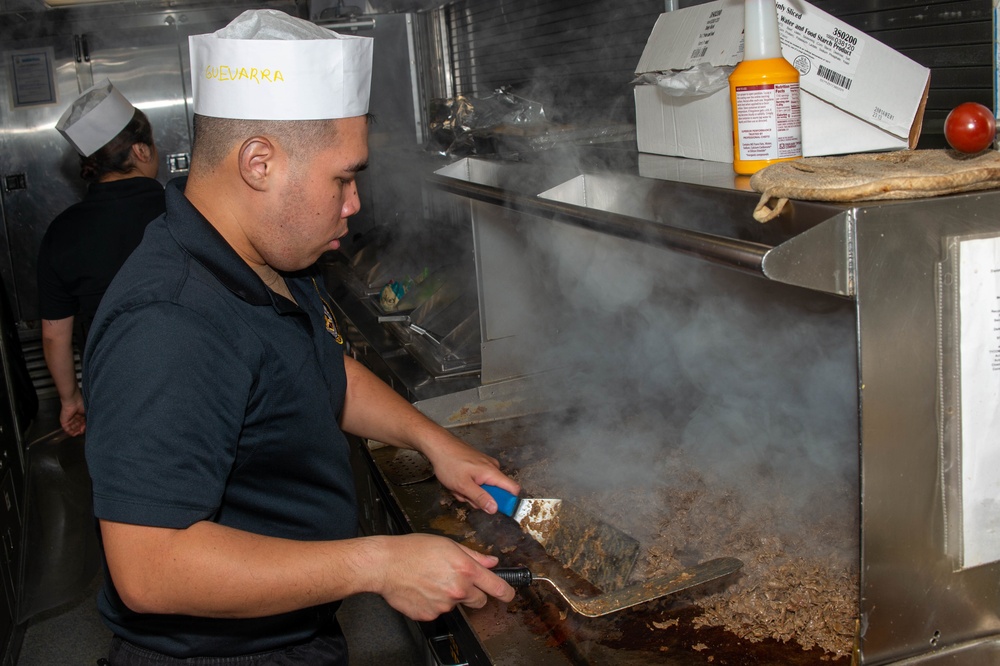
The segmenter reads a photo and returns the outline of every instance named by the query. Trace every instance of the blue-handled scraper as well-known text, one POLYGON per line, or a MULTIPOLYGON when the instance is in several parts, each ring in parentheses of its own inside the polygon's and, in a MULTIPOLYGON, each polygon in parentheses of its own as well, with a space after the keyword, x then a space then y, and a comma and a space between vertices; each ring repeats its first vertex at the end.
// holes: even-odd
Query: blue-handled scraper
POLYGON ((511 517, 555 559, 604 592, 620 589, 626 585, 636 562, 640 546, 637 540, 565 500, 519 497, 495 486, 483 485, 484 489, 498 502, 498 512, 511 517))

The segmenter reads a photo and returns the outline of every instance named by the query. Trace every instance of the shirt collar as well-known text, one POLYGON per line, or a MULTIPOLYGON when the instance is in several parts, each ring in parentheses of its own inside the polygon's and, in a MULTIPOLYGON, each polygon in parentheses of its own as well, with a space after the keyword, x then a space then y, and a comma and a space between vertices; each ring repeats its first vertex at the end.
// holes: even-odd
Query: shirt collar
POLYGON ((180 246, 219 280, 223 285, 240 298, 252 305, 273 305, 280 311, 288 310, 283 305, 284 299, 279 299, 268 289, 260 278, 208 221, 183 194, 187 177, 172 179, 166 186, 166 218, 168 229, 180 246))

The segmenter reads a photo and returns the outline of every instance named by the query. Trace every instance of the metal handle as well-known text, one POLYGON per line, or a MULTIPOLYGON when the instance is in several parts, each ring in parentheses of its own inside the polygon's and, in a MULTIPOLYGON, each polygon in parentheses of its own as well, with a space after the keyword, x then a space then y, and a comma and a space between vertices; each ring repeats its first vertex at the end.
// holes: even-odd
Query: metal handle
POLYGON ((506 582, 512 587, 517 588, 524 587, 530 584, 533 580, 533 576, 529 569, 525 567, 512 567, 508 568, 496 568, 491 571, 506 582))
POLYGON ((427 338, 436 345, 440 346, 442 343, 441 339, 435 335, 431 333, 424 328, 412 323, 410 323, 408 327, 411 330, 422 336, 427 338))

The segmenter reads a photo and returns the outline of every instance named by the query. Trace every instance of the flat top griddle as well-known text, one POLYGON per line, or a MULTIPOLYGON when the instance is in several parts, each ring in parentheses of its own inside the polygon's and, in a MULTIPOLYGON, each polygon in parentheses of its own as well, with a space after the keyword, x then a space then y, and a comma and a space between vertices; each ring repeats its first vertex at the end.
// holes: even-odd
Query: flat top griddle
MULTIPOLYGON (((722 627, 706 625, 704 602, 725 594, 734 584, 734 580, 724 579, 687 593, 655 601, 600 618, 586 618, 572 613, 556 592, 537 585, 520 591, 510 605, 492 601, 480 610, 460 610, 474 631, 489 661, 470 659, 470 663, 488 663, 515 666, 574 664, 628 665, 643 664, 784 664, 849 663, 850 655, 835 655, 817 647, 806 649, 793 640, 780 641, 770 637, 743 639, 722 627)), ((598 592, 563 569, 511 521, 472 510, 450 497, 435 479, 407 485, 387 485, 413 531, 444 535, 472 548, 499 556, 502 566, 528 565, 540 573, 552 572, 574 581, 579 594, 598 592)), ((498 458, 506 472, 513 472, 538 464, 546 452, 538 440, 547 416, 535 416, 521 419, 464 426, 453 431, 474 446, 498 458)), ((373 451, 376 466, 391 450, 373 451)), ((737 553, 711 553, 707 557, 741 554, 737 553)))

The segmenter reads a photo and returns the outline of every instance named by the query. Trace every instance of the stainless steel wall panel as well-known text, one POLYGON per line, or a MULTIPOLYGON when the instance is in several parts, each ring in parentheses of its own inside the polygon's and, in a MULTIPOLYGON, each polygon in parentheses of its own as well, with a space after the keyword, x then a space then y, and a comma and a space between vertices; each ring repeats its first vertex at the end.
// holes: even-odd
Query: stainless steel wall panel
POLYGON ((373 19, 374 25, 357 33, 374 39, 373 74, 369 112, 374 118, 369 127, 369 168, 357 177, 362 210, 350 219, 350 235, 341 241, 346 252, 354 252, 354 238, 367 233, 377 226, 387 226, 403 237, 414 232, 416 221, 424 215, 423 193, 419 175, 434 169, 439 158, 423 148, 425 97, 422 88, 429 81, 420 74, 428 53, 421 39, 426 34, 417 28, 418 17, 414 14, 400 13, 364 17, 373 19))
POLYGON ((13 108, 10 73, 6 67, 0 68, 0 94, 4 100, 0 112, 3 122, 0 132, 0 177, 23 173, 25 180, 25 188, 10 191, 0 187, 4 203, 4 223, 0 240, 0 270, 17 320, 22 312, 37 313, 37 289, 35 271, 38 242, 54 215, 82 197, 86 190, 78 175, 79 163, 75 152, 53 127, 66 106, 79 92, 71 35, 60 35, 56 38, 12 40, 3 40, 4 51, 52 46, 55 51, 55 82, 59 102, 55 104, 13 108))
POLYGON ((191 153, 191 136, 188 119, 188 108, 179 57, 178 38, 175 30, 160 28, 138 29, 120 33, 99 33, 87 35, 91 51, 91 66, 94 82, 108 77, 129 101, 147 115, 153 128, 158 151, 160 181, 183 173, 172 172, 166 160, 171 153, 191 153))
POLYGON ((901 52, 906 52, 911 49, 935 49, 945 51, 952 48, 961 53, 971 45, 978 46, 991 43, 991 23, 984 21, 964 23, 947 23, 939 25, 923 25, 905 29, 898 29, 871 34, 901 52))
POLYGON ((865 662, 877 663, 904 658, 1000 633, 1000 591, 996 588, 1000 562, 956 572, 951 553, 947 553, 941 483, 938 408, 938 338, 936 265, 944 259, 942 239, 950 236, 998 232, 995 215, 998 196, 975 194, 924 200, 908 205, 870 206, 859 213, 854 240, 857 250, 857 303, 859 326, 862 471, 863 498, 862 515, 863 544, 861 636, 865 662))
POLYGON ((49 223, 58 213, 82 197, 87 189, 78 176, 78 157, 53 126, 70 101, 95 81, 107 76, 139 108, 149 116, 160 155, 160 182, 185 173, 184 169, 171 170, 168 159, 171 154, 190 154, 193 112, 190 105, 190 67, 187 43, 188 35, 215 31, 248 7, 273 7, 300 16, 299 3, 288 0, 253 2, 238 1, 208 5, 204 3, 154 4, 110 3, 69 9, 41 10, 41 4, 33 11, 0 15, 0 55, 16 49, 51 47, 55 53, 57 103, 14 108, 11 101, 11 74, 6 65, 0 69, 0 177, 24 173, 26 188, 9 191, 1 186, 3 222, 0 238, 0 276, 4 279, 18 322, 38 319, 36 268, 38 245, 49 223))

